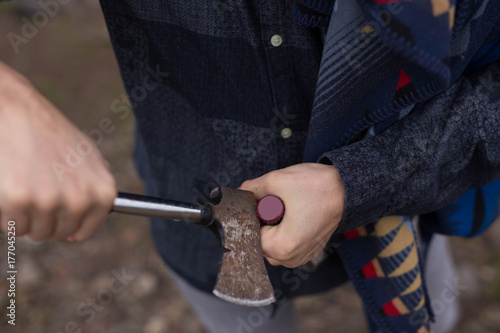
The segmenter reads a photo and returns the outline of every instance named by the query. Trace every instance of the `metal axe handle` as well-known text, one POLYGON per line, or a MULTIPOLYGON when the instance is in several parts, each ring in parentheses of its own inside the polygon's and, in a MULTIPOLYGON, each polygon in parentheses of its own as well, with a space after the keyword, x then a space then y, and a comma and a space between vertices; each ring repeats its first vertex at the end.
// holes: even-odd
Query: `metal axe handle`
POLYGON ((192 222, 204 225, 210 224, 212 220, 212 210, 211 205, 195 205, 142 195, 120 192, 115 200, 111 211, 113 212, 150 217, 156 217, 166 219, 192 222))

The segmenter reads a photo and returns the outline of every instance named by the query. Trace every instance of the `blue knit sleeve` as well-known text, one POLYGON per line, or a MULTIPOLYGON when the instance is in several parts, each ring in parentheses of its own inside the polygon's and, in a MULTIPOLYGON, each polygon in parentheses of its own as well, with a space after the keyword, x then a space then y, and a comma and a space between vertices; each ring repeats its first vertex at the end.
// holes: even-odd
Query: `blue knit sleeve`
POLYGON ((470 76, 463 76, 447 90, 424 104, 418 106, 407 116, 379 135, 326 153, 320 158, 320 162, 334 164, 342 176, 346 192, 346 203, 343 217, 337 233, 353 229, 389 215, 409 215, 429 213, 447 206, 456 201, 471 188, 485 185, 500 177, 500 64, 494 63, 470 76))

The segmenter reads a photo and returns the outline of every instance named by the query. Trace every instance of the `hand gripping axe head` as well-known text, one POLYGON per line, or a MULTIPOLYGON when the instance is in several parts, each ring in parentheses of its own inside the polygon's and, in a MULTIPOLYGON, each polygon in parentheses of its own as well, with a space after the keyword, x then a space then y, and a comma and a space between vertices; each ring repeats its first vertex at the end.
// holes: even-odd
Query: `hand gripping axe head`
POLYGON ((203 225, 212 231, 221 245, 228 250, 223 255, 213 293, 219 298, 235 304, 247 306, 263 306, 275 302, 275 295, 265 267, 260 240, 260 222, 256 207, 256 200, 252 192, 224 187, 217 187, 210 193, 210 202, 202 205, 192 205, 150 197, 132 194, 120 193, 115 200, 113 210, 115 212, 175 220, 188 221, 203 225))

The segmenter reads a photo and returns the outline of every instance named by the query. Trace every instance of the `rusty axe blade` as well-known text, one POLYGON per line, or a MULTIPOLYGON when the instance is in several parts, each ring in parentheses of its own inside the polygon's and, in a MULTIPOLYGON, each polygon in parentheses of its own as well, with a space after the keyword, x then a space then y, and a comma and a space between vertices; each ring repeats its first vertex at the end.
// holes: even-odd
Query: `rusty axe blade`
POLYGON ((231 303, 248 306, 263 306, 275 302, 274 292, 266 270, 262 253, 260 239, 260 222, 256 210, 256 200, 252 192, 222 187, 216 187, 211 194, 211 203, 199 206, 182 203, 134 194, 120 193, 114 203, 113 212, 194 222, 210 229, 224 248, 228 250, 224 253, 220 264, 216 284, 213 290, 214 295, 231 303))
POLYGON ((252 192, 223 187, 215 188, 211 195, 217 203, 214 207, 214 219, 220 223, 224 237, 224 246, 229 252, 224 252, 213 293, 220 298, 232 303, 248 306, 263 306, 275 302, 274 292, 265 266, 261 248, 260 235, 260 221, 257 214, 255 197, 252 192))

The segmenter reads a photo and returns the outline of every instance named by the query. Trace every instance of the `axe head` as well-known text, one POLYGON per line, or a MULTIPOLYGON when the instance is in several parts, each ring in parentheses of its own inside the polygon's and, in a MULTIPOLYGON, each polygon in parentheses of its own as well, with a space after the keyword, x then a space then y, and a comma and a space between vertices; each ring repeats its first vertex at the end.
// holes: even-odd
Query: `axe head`
POLYGON ((214 232, 224 248, 228 250, 223 255, 219 268, 216 284, 213 290, 215 296, 232 303, 247 306, 264 306, 276 301, 273 289, 267 273, 262 253, 260 238, 260 222, 256 210, 256 200, 252 192, 222 187, 218 187, 212 191, 211 197, 213 205, 213 223, 209 227, 214 232))

